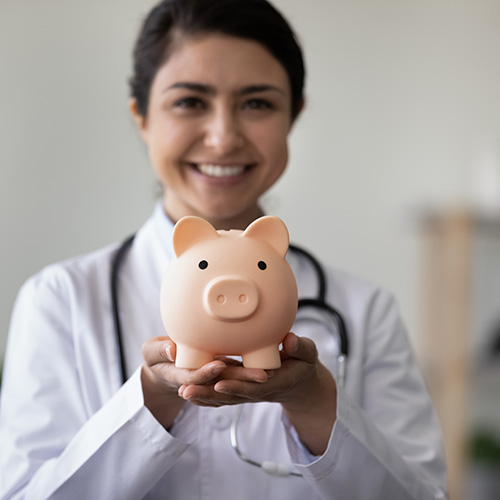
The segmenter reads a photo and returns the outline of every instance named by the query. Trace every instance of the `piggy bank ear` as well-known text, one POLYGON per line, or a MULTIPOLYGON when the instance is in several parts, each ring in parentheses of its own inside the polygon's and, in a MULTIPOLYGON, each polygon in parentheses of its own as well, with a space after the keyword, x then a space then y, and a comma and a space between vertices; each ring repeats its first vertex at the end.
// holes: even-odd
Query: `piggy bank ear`
POLYGON ((264 216, 251 223, 246 229, 243 234, 244 237, 248 237, 267 242, 269 244, 283 257, 286 255, 289 244, 289 235, 287 227, 280 218, 273 216, 264 216))
POLYGON ((173 246, 176 257, 179 257, 189 248, 195 244, 202 241, 219 237, 218 233, 210 223, 203 219, 195 216, 187 216, 180 219, 175 225, 173 233, 173 246))

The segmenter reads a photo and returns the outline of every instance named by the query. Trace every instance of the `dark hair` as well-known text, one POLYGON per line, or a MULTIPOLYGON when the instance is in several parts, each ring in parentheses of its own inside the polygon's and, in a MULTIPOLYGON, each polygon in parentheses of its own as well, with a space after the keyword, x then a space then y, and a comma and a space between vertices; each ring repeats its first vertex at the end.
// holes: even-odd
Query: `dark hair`
POLYGON ((139 113, 143 116, 147 116, 150 90, 157 71, 168 58, 175 35, 194 35, 217 32, 260 42, 283 65, 289 77, 291 88, 291 107, 293 120, 297 115, 302 102, 305 71, 301 49, 290 26, 280 13, 265 0, 163 0, 150 11, 143 24, 136 43, 133 54, 134 72, 130 80, 131 96, 136 99, 139 113))

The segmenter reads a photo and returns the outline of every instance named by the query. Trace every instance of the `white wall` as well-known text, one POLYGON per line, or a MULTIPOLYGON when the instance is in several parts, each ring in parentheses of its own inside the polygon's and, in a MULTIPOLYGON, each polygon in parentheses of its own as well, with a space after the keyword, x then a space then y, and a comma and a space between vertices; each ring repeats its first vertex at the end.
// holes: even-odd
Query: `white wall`
MULTIPOLYGON (((307 109, 294 130, 291 143, 291 162, 287 175, 265 199, 269 211, 285 218, 295 241, 306 245, 333 265, 356 272, 395 291, 412 334, 418 329, 418 276, 419 254, 414 211, 428 205, 459 204, 470 200, 473 170, 485 144, 500 133, 500 57, 500 3, 495 0, 309 0, 275 0, 298 30, 308 59, 307 109)), ((0 229, 0 354, 4 347, 10 312, 19 286, 26 278, 47 263, 90 250, 119 239, 137 229, 152 210, 156 188, 145 153, 126 110, 131 49, 142 16, 154 2, 134 0, 40 1, 0 0, 0 229)))

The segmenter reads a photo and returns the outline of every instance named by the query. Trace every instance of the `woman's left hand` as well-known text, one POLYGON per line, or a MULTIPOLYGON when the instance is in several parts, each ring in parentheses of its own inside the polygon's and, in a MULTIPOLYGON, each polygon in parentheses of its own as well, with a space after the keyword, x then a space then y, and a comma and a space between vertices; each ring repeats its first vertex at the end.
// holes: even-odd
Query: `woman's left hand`
POLYGON ((228 365, 216 383, 211 385, 189 385, 180 387, 179 396, 199 406, 219 406, 264 401, 281 403, 290 421, 295 428, 301 440, 313 455, 319 455, 325 451, 336 417, 336 383, 330 372, 319 362, 316 346, 312 340, 289 332, 283 341, 283 348, 281 352, 282 366, 278 369, 267 372, 268 380, 263 383, 249 382, 245 374, 246 368, 227 359, 223 359, 228 365))

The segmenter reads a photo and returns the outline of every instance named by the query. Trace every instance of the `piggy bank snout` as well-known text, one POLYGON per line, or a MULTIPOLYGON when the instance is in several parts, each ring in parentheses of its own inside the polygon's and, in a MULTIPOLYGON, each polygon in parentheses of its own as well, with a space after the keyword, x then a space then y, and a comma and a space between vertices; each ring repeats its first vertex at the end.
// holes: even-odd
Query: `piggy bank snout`
POLYGON ((204 293, 204 306, 207 313, 215 318, 223 320, 242 320, 250 316, 257 308, 259 301, 259 295, 257 287, 251 279, 241 276, 228 275, 217 277, 213 279, 206 285, 204 293))

